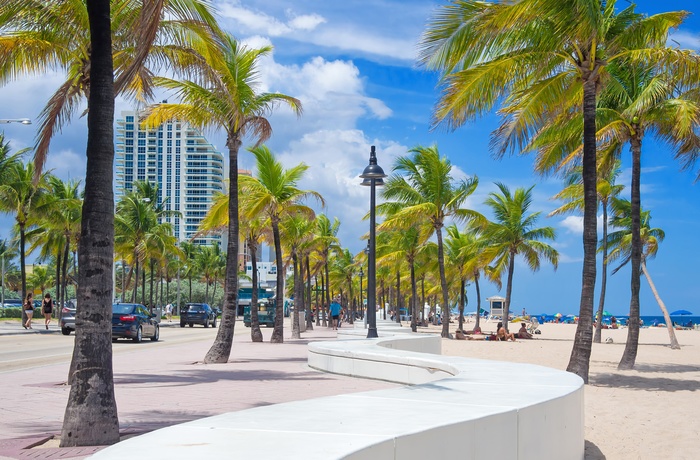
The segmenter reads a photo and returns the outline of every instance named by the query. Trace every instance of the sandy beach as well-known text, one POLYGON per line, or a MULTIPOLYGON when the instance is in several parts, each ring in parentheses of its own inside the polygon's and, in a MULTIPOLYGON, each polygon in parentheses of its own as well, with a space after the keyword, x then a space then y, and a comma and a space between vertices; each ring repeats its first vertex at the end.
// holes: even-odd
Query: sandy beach
MULTIPOLYGON (((700 457, 700 425, 695 416, 700 408, 698 393, 700 389, 700 331, 690 330, 675 331, 682 350, 670 350, 667 328, 643 328, 640 332, 640 342, 635 369, 631 371, 617 371, 617 365, 623 352, 627 335, 627 329, 603 330, 603 341, 612 337, 613 343, 593 344, 590 366, 589 384, 585 387, 585 421, 586 459, 695 459, 700 457)), ((531 340, 518 340, 514 342, 493 342, 477 340, 443 340, 443 354, 535 364, 565 370, 571 353, 576 325, 562 324, 545 324, 540 326, 542 333, 531 340)), ((484 331, 495 330, 496 323, 481 323, 484 331)), ((517 331, 518 326, 511 323, 510 331, 517 331)))

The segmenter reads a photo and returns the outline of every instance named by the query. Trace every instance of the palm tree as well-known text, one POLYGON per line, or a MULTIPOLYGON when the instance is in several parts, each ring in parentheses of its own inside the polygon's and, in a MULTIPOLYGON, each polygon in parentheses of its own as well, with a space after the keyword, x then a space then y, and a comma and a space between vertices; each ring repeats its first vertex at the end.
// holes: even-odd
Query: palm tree
MULTIPOLYGON (((45 175, 41 175, 38 183, 34 183, 34 165, 30 163, 13 162, 8 167, 4 182, 0 186, 0 211, 7 213, 13 213, 15 220, 19 237, 20 264, 22 288, 22 299, 26 296, 27 291, 26 280, 25 258, 26 230, 31 223, 29 219, 35 208, 37 200, 45 188, 45 175)), ((26 321, 25 315, 23 311, 23 320, 26 321)))
POLYGON ((202 246, 195 260, 199 268, 199 272, 203 278, 206 285, 205 302, 213 303, 214 302, 209 300, 209 288, 214 282, 218 274, 220 267, 224 265, 225 259, 218 244, 207 246, 202 246))
POLYGON ((10 153, 10 149, 9 140, 6 143, 4 133, 0 133, 0 183, 5 182, 4 177, 8 170, 9 165, 15 162, 19 161, 20 158, 28 149, 21 150, 13 154, 10 153))
MULTIPOLYGON (((125 254, 126 261, 134 267, 130 272, 127 281, 127 286, 132 276, 134 277, 134 288, 131 301, 136 302, 140 274, 146 270, 144 266, 146 249, 145 242, 146 237, 158 224, 158 218, 150 201, 146 201, 137 191, 132 191, 123 197, 117 204, 114 222, 114 236, 115 246, 120 254, 125 254)), ((142 293, 145 298, 145 286, 142 286, 142 293)))
POLYGON ((454 183, 451 175, 452 165, 447 158, 441 157, 436 146, 426 147, 418 146, 409 150, 413 157, 399 157, 394 167, 395 173, 405 173, 406 177, 394 174, 389 178, 383 191, 383 197, 389 201, 377 206, 382 214, 393 216, 387 219, 386 226, 406 227, 406 223, 422 219, 430 224, 431 233, 437 234, 438 259, 442 296, 442 308, 446 314, 441 336, 445 338, 449 336, 449 311, 448 290, 445 269, 442 229, 446 218, 451 217, 457 220, 481 219, 481 215, 473 211, 460 208, 474 191, 479 183, 476 177, 454 183))
MULTIPOLYGON (((695 162, 700 152, 700 138, 696 133, 700 108, 696 101, 699 57, 694 52, 679 53, 678 62, 669 67, 661 67, 655 63, 646 63, 629 60, 618 60, 608 66, 608 78, 600 94, 596 118, 603 159, 609 164, 620 156, 624 145, 629 142, 632 160, 631 202, 633 206, 632 215, 639 216, 641 207, 640 185, 641 157, 643 140, 649 132, 668 142, 687 169, 695 162), (693 71, 682 70, 685 65, 693 71)), ((631 284, 630 323, 625 350, 619 365, 619 369, 632 369, 635 363, 639 336, 639 298, 640 274, 637 268, 633 268, 631 284)), ((542 158, 549 163, 558 161, 563 150, 562 145, 575 144, 577 120, 573 120, 566 126, 551 126, 541 131, 542 140, 537 143, 547 145, 543 150, 542 158)), ((635 262, 632 267, 640 267, 641 240, 636 237, 632 252, 635 262)), ((574 149, 562 163, 567 163, 577 156, 578 149, 574 149)), ((634 219, 635 229, 639 228, 638 220, 634 219)), ((597 328, 595 336, 600 336, 597 328)))
POLYGON ((289 169, 285 170, 266 146, 262 145, 248 150, 256 157, 256 172, 255 177, 240 175, 241 188, 250 200, 251 205, 247 210, 246 216, 265 216, 271 225, 277 268, 276 303, 276 309, 274 330, 271 339, 271 343, 283 343, 283 329, 284 275, 282 255, 282 246, 280 234, 280 225, 283 215, 293 215, 299 212, 309 214, 311 209, 299 203, 306 198, 313 197, 323 204, 323 198, 316 191, 297 189, 297 184, 302 178, 308 167, 303 163, 289 169))
POLYGON ((300 338, 301 323, 300 312, 306 311, 306 302, 304 302, 303 262, 305 251, 309 241, 313 235, 313 231, 316 225, 314 213, 309 209, 303 212, 299 211, 294 214, 285 216, 281 219, 280 226, 280 238, 284 251, 292 261, 294 285, 294 311, 292 321, 292 339, 296 339, 300 338))
MULTIPOLYGON (((327 327, 327 308, 330 303, 330 296, 328 280, 329 280, 329 258, 332 253, 340 250, 339 240, 337 236, 341 222, 335 216, 332 223, 326 214, 319 214, 316 219, 317 223, 316 235, 314 237, 318 244, 317 249, 319 255, 323 266, 325 285, 323 287, 322 296, 325 291, 326 298, 325 301, 325 309, 319 305, 316 320, 318 326, 321 314, 323 311, 323 327, 327 327)), ((322 298, 322 304, 324 303, 322 298)))
MULTIPOLYGON (((608 234, 608 243, 611 249, 608 259, 612 262, 619 259, 622 263, 613 271, 613 275, 631 261, 632 245, 632 205, 630 201, 616 198, 613 203, 614 216, 611 220, 611 227, 620 229, 608 234)), ((653 282, 646 266, 646 261, 655 257, 658 251, 659 244, 663 241, 665 234, 662 229, 650 227, 651 216, 650 211, 642 211, 640 233, 643 248, 641 262, 641 271, 645 276, 662 311, 669 333, 671 349, 681 349, 677 340, 672 322, 667 309, 658 292, 653 282)), ((632 321, 632 317, 627 321, 632 321)))
MULTIPOLYGON (((527 139, 554 120, 565 120, 582 114, 583 147, 581 159, 584 195, 583 241, 584 256, 579 319, 574 345, 567 370, 581 376, 587 383, 592 337, 592 318, 596 272, 596 170, 596 107, 597 95, 607 76, 606 66, 623 59, 643 60, 665 66, 677 62, 682 53, 665 47, 669 30, 681 25, 688 12, 671 12, 648 17, 635 13, 633 4, 621 11, 616 11, 616 0, 579 0, 572 2, 557 0, 517 0, 506 4, 469 0, 454 1, 440 10, 430 22, 421 42, 420 62, 429 68, 441 71, 443 92, 434 113, 434 124, 445 123, 453 129, 503 103, 501 114, 505 120, 494 136, 493 148, 499 155, 519 149, 528 150, 527 139)), ((680 66, 683 73, 690 71, 686 67, 680 66)))
MULTIPOLYGON (((40 116, 40 124, 35 151, 36 171, 41 172, 49 150, 51 138, 65 126, 80 107, 81 100, 88 98, 92 80, 88 77, 93 57, 86 28, 88 24, 88 10, 85 2, 47 2, 40 0, 6 0, 0 10, 0 53, 3 57, 0 67, 0 80, 21 79, 28 75, 45 73, 47 69, 59 69, 66 72, 66 80, 50 98, 40 116)), ((202 37, 214 41, 220 33, 208 2, 197 0, 167 0, 148 3, 125 0, 112 0, 112 19, 115 92, 141 102, 154 96, 152 77, 158 70, 182 70, 187 61, 192 41, 202 37)))
MULTIPOLYGON (((598 308, 595 318, 597 317, 593 343, 601 343, 602 317, 605 305, 605 300, 607 281, 607 267, 608 263, 607 252, 608 214, 612 199, 620 194, 624 186, 614 183, 620 173, 620 161, 605 161, 600 164, 598 170, 597 193, 603 213, 603 236, 599 250, 602 251, 600 294, 598 308)), ((549 217, 565 213, 583 210, 583 187, 580 167, 576 167, 568 175, 566 187, 552 198, 566 201, 563 205, 548 214, 549 217)))
POLYGON ((45 293, 48 286, 54 283, 54 279, 48 270, 47 266, 34 265, 32 272, 28 277, 28 281, 33 288, 36 289, 38 288, 42 293, 45 293))
POLYGON ((9 268, 12 260, 16 257, 16 246, 10 241, 4 239, 0 241, 0 269, 2 272, 0 275, 0 303, 4 303, 6 283, 5 275, 9 272, 9 268))
POLYGON ((487 225, 484 230, 484 237, 489 243, 489 247, 484 250, 492 260, 492 277, 501 279, 507 269, 507 278, 506 297, 503 315, 504 327, 508 330, 509 309, 512 301, 512 284, 516 257, 521 254, 528 266, 533 272, 538 270, 540 266, 540 257, 552 263, 556 270, 558 263, 558 254, 556 250, 540 240, 555 240, 555 230, 551 227, 534 227, 539 216, 539 212, 528 214, 532 199, 532 190, 534 186, 528 189, 518 188, 513 195, 507 186, 501 183, 495 183, 500 191, 490 193, 485 203, 491 208, 494 214, 495 220, 487 225))
MULTIPOLYGON (((229 36, 222 38, 222 49, 212 53, 208 47, 198 49, 206 57, 209 68, 202 76, 204 80, 201 84, 193 81, 180 81, 164 78, 155 79, 159 85, 177 92, 183 103, 179 104, 160 104, 153 107, 146 123, 151 126, 157 126, 170 119, 181 119, 198 126, 214 126, 224 129, 227 134, 227 146, 229 150, 229 218, 225 296, 221 326, 214 343, 205 357, 206 363, 226 363, 230 355, 238 301, 238 248, 239 244, 238 193, 238 152, 246 135, 252 135, 258 145, 271 137, 272 129, 267 117, 279 102, 288 105, 297 115, 301 115, 301 103, 295 98, 279 93, 257 93, 256 89, 259 84, 257 65, 259 59, 271 52, 271 47, 248 49, 229 36)), ((278 283, 283 283, 282 273, 278 270, 278 283)), ((195 71, 202 65, 198 62, 195 71)), ((284 299, 278 298, 278 305, 284 299)))
POLYGON ((30 249, 31 253, 36 247, 41 246, 41 252, 40 257, 46 258, 53 253, 56 257, 56 293, 55 300, 59 306, 58 312, 60 316, 60 307, 65 303, 66 295, 68 261, 71 247, 77 244, 80 234, 80 226, 82 201, 79 188, 80 181, 71 181, 65 182, 53 175, 47 175, 47 193, 41 194, 36 203, 36 214, 31 220, 36 226, 28 237, 33 243, 30 249))
MULTIPOLYGON (((411 318, 411 326, 412 332, 417 332, 418 308, 418 304, 416 277, 416 265, 421 252, 425 248, 424 244, 431 233, 430 229, 427 225, 420 226, 414 222, 407 228, 395 228, 387 232, 388 237, 377 263, 387 262, 399 266, 400 262, 404 261, 408 263, 410 274, 411 298, 410 310, 411 318)), ((377 229, 383 231, 390 227, 386 224, 392 222, 388 220, 377 229)))
MULTIPOLYGON (((458 330, 463 331, 464 315, 464 311, 466 304, 466 292, 467 282, 471 279, 474 274, 473 268, 470 264, 473 254, 470 250, 474 243, 474 238, 472 234, 460 232, 457 226, 453 224, 447 227, 446 230, 448 237, 445 242, 447 257, 447 262, 459 285, 459 311, 458 330)), ((479 315, 479 303, 477 300, 477 318, 479 315)))
POLYGON ((119 441, 119 422, 114 392, 111 339, 113 294, 111 289, 114 251, 113 180, 114 146, 113 142, 114 98, 114 75, 113 71, 110 8, 110 0, 94 0, 87 3, 89 21, 91 62, 89 74, 90 83, 88 125, 86 181, 81 226, 77 299, 79 307, 76 314, 76 336, 69 380, 71 386, 61 431, 61 447, 92 445, 108 445, 119 441))

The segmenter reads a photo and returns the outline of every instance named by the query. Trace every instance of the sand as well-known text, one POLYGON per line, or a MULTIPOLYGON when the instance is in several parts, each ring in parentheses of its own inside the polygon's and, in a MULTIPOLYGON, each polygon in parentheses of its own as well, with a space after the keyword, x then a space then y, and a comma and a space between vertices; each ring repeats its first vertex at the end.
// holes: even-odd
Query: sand
MULTIPOLYGON (((642 328, 635 369, 630 371, 618 371, 617 366, 624 350, 627 334, 627 329, 603 330, 603 343, 593 345, 590 363, 589 383, 585 388, 585 419, 586 459, 695 459, 700 458, 700 411, 700 330, 676 330, 676 334, 681 350, 670 350, 667 328, 642 328), (612 338, 613 343, 605 343, 606 338, 612 338)), ((565 370, 571 354, 576 325, 560 324, 545 324, 540 326, 542 333, 531 340, 518 340, 514 342, 498 342, 443 339, 443 353, 448 355, 537 364, 558 369, 565 370)), ((495 323, 482 324, 484 331, 495 330, 495 323)), ((511 324, 510 331, 517 331, 518 326, 511 324)), ((451 333, 457 328, 451 324, 451 333)))

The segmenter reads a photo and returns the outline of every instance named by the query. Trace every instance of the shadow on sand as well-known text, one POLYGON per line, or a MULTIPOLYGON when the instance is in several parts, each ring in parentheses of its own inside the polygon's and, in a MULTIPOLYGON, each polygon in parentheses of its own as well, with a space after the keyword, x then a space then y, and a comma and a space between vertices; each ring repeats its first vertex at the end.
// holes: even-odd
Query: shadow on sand
POLYGON ((585 445, 584 460, 605 460, 606 456, 602 452, 595 444, 587 440, 585 441, 585 445))

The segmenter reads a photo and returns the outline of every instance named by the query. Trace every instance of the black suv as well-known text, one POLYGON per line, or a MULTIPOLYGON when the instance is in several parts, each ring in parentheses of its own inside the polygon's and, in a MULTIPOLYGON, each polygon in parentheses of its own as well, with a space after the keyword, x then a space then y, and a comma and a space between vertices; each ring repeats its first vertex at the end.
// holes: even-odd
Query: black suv
POLYGON ((211 307, 205 303, 188 303, 180 310, 180 327, 184 327, 187 323, 191 328, 195 324, 202 324, 206 329, 210 325, 215 328, 217 324, 217 316, 220 312, 216 309, 211 307))

